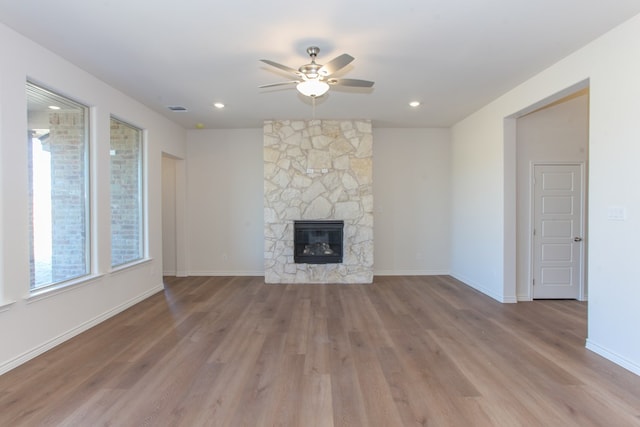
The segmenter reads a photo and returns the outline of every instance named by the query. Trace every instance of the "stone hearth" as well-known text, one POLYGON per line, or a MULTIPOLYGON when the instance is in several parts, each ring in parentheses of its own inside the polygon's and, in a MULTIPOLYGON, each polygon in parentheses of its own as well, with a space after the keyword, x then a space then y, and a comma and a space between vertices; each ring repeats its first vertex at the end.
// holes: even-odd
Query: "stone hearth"
POLYGON ((373 279, 373 220, 372 157, 373 143, 371 122, 367 120, 298 120, 274 120, 264 122, 264 189, 265 283, 371 283, 373 279), (293 222, 300 220, 344 220, 343 262, 339 264, 295 264, 293 254, 293 222))

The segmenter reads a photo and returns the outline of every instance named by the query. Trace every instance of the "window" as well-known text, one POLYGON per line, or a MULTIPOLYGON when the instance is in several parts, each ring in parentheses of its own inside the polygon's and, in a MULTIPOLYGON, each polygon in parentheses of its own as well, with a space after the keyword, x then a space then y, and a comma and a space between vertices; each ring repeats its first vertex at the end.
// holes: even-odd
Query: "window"
POLYGON ((88 179, 89 175, 88 148, 88 108, 85 106, 28 82, 26 86, 28 122, 29 216, 30 222, 30 288, 34 290, 57 284, 87 275, 90 271, 89 210, 88 179))
POLYGON ((111 122, 110 150, 111 180, 111 258, 113 267, 133 262, 142 258, 144 251, 143 227, 142 154, 142 130, 112 117, 111 122))

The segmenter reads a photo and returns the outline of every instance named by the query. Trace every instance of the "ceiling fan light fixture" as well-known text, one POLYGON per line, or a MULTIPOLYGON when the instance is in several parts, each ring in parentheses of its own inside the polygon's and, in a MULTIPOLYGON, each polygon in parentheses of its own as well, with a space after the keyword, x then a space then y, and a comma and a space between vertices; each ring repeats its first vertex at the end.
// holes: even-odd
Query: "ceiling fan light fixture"
POLYGON ((328 91, 330 86, 341 86, 361 88, 371 88, 375 82, 365 80, 346 78, 330 78, 337 72, 342 70, 354 60, 354 57, 345 53, 340 55, 323 65, 315 62, 317 54, 321 50, 317 47, 308 47, 307 52, 311 58, 311 62, 302 66, 297 69, 265 59, 259 60, 264 63, 296 76, 295 80, 258 86, 261 88, 267 88, 292 84, 296 84, 296 88, 302 95, 313 98, 321 97, 328 91))
POLYGON ((321 81, 317 79, 310 79, 302 82, 298 83, 296 87, 299 92, 304 95, 310 97, 319 97, 325 94, 329 90, 329 85, 325 82, 321 81))

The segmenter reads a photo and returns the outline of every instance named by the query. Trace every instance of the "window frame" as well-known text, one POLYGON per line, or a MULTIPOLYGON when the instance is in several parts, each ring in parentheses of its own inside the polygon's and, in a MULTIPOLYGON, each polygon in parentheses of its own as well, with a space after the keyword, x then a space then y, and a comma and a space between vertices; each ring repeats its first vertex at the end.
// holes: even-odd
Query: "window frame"
POLYGON ((116 271, 144 262, 148 260, 147 200, 146 191, 146 164, 147 160, 146 143, 146 131, 145 129, 119 117, 111 113, 109 121, 109 186, 110 224, 110 267, 112 271, 116 271), (138 137, 138 154, 139 158, 138 162, 137 179, 138 180, 137 191, 139 206, 137 216, 137 226, 139 230, 139 238, 137 246, 138 254, 135 259, 129 259, 122 262, 114 263, 113 249, 114 247, 113 212, 113 184, 112 180, 113 176, 112 153, 112 137, 111 126, 114 121, 120 125, 136 130, 138 137))
MULTIPOLYGON (((26 113, 28 117, 29 111, 30 90, 37 92, 42 96, 59 100, 61 104, 64 104, 79 108, 82 113, 83 127, 82 133, 83 149, 82 157, 83 169, 83 174, 82 178, 84 223, 83 231, 84 239, 83 245, 84 261, 84 273, 72 276, 56 281, 52 278, 50 282, 38 286, 35 282, 35 270, 29 272, 29 295, 33 297, 72 286, 90 279, 94 277, 93 254, 93 235, 92 231, 93 209, 92 199, 93 195, 92 180, 93 167, 92 160, 92 116, 91 107, 86 104, 38 82, 27 78, 25 86, 25 92, 27 103, 26 113)), ((29 180, 29 192, 31 195, 33 188, 33 156, 31 152, 28 156, 29 180)), ((29 233, 30 245, 33 245, 36 238, 35 231, 31 226, 29 233)), ((34 197, 29 196, 29 213, 33 216, 33 210, 34 197)), ((32 248, 29 253, 29 260, 35 262, 35 257, 32 248)), ((27 132, 31 131, 30 121, 27 116, 27 132)), ((32 145, 32 139, 27 142, 32 145)))

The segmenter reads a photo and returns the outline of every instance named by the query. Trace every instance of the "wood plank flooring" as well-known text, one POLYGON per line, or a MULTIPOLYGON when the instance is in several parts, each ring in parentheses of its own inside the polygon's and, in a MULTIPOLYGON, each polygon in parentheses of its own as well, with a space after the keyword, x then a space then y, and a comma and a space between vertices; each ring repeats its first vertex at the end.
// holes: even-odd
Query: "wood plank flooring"
POLYGON ((502 305, 447 276, 396 277, 376 277, 373 285, 264 285, 262 277, 213 277, 165 278, 166 290, 0 377, 0 426, 15 426, 452 426, 640 426, 640 378, 585 349, 587 304, 575 301, 540 301, 502 305))

